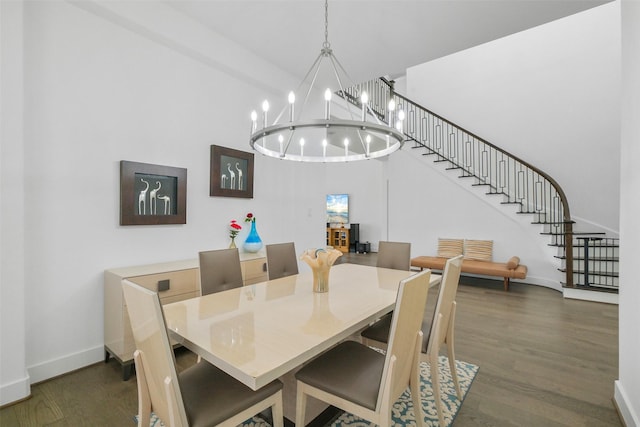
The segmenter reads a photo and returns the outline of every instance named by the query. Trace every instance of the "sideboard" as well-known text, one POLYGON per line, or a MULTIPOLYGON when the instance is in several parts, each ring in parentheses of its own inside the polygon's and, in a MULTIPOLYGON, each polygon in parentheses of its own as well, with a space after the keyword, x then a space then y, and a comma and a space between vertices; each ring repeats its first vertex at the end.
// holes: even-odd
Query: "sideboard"
MULTIPOLYGON (((135 346, 128 314, 122 292, 121 282, 126 279, 151 290, 158 292, 162 305, 173 302, 195 297, 200 295, 199 270, 198 259, 190 259, 152 264, 109 269, 104 271, 104 340, 105 362, 109 361, 110 357, 115 358, 122 366, 122 372, 123 380, 128 380, 132 371, 135 346)), ((240 253, 241 264, 244 286, 268 280, 266 254, 264 249, 256 253, 240 253)))

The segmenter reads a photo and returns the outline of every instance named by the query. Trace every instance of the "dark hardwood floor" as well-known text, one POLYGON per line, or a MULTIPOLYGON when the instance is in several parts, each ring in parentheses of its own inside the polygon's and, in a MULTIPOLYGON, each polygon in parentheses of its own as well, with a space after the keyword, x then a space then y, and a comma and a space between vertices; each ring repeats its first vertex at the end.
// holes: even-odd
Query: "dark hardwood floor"
MULTIPOLYGON (((502 282, 463 277, 458 291, 455 346, 457 359, 480 365, 480 370, 455 422, 455 426, 622 426, 612 401, 614 381, 618 374, 618 306, 564 299, 560 293, 546 288, 513 283, 509 292, 502 291, 502 282)), ((112 359, 108 364, 102 362, 32 386, 32 397, 22 402, 0 409, 0 426, 132 426, 137 404, 135 377, 126 382, 122 381, 120 366, 112 359)), ((375 265, 375 254, 352 254, 342 257, 341 262, 375 265)), ((195 357, 185 349, 178 349, 176 359, 180 369, 195 363, 195 357)), ((430 304, 435 303, 435 293, 433 289, 429 296, 430 304)))

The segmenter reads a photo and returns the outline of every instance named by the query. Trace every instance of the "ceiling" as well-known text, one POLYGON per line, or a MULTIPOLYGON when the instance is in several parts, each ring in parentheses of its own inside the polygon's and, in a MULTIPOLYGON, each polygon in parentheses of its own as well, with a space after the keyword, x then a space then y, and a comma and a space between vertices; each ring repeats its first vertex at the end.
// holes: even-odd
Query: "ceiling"
MULTIPOLYGON (((407 68, 416 65, 598 6, 612 0, 339 0, 329 1, 328 39, 336 56, 355 83, 380 76, 396 77, 404 74, 407 68)), ((215 32, 237 43, 302 80, 324 43, 324 1, 317 0, 166 0, 167 4, 205 25, 215 32)))

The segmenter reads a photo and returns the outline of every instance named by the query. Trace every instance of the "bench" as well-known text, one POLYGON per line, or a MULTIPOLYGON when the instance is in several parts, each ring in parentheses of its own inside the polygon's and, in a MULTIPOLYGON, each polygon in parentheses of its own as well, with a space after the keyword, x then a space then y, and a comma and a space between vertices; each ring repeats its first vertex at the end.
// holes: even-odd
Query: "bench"
POLYGON ((452 257, 462 254, 465 256, 462 265, 462 272, 472 274, 499 277, 503 278, 505 291, 509 291, 510 279, 525 279, 528 271, 527 266, 520 264, 520 259, 516 256, 511 257, 506 263, 496 262, 492 261, 492 241, 467 240, 457 239, 439 239, 438 252, 438 256, 419 256, 411 259, 411 266, 422 269, 427 268, 442 271, 447 260, 452 257))

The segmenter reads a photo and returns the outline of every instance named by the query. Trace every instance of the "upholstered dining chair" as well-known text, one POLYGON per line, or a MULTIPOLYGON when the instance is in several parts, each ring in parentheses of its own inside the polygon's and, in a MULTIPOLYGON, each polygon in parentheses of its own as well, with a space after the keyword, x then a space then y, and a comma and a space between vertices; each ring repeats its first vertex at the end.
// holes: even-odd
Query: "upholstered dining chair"
POLYGON ((297 381, 296 414, 296 425, 304 425, 307 397, 311 396, 383 427, 392 424, 392 407, 409 386, 417 425, 422 427, 424 419, 420 395, 419 357, 422 339, 421 324, 427 298, 430 276, 430 271, 426 270, 400 282, 395 306, 391 322, 391 333, 386 355, 355 341, 344 341, 307 364, 295 374, 297 381))
MULTIPOLYGON (((462 399, 455 362, 454 331, 456 304, 455 299, 460 277, 463 255, 448 259, 445 265, 434 311, 430 313, 425 313, 422 323, 422 330, 425 335, 421 347, 422 353, 421 360, 429 361, 434 395, 438 412, 440 425, 444 425, 442 405, 440 394, 440 380, 438 372, 438 361, 441 345, 446 344, 449 364, 457 395, 460 400, 462 399)), ((387 315, 360 333, 364 344, 380 348, 385 348, 389 339, 391 327, 391 320, 387 315)))
POLYGON ((270 244, 265 246, 267 258, 268 272, 269 281, 270 280, 293 275, 298 274, 298 262, 294 242, 288 242, 286 243, 270 244))
POLYGON ((149 427, 151 410, 158 415, 167 427, 176 427, 235 426, 261 412, 271 408, 274 427, 283 427, 282 383, 276 380, 256 391, 252 390, 209 363, 202 361, 177 374, 174 356, 170 343, 158 294, 125 279, 122 286, 131 323, 136 349, 134 356, 137 380, 138 398, 138 426, 149 427))
POLYGON ((225 249, 205 251, 199 253, 200 280, 201 286, 201 295, 205 295, 243 286, 242 272, 238 249, 236 248, 229 249, 225 249))
POLYGON ((377 267, 388 268, 400 270, 410 270, 410 260, 411 244, 404 242, 398 242, 380 241, 378 246, 377 267))

